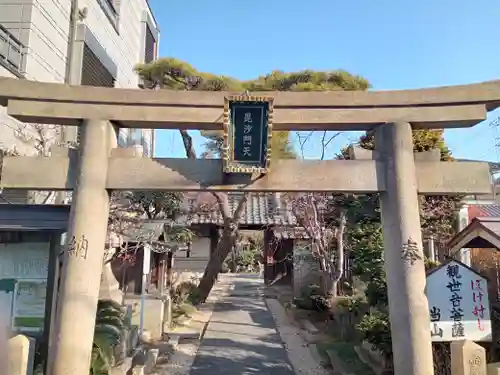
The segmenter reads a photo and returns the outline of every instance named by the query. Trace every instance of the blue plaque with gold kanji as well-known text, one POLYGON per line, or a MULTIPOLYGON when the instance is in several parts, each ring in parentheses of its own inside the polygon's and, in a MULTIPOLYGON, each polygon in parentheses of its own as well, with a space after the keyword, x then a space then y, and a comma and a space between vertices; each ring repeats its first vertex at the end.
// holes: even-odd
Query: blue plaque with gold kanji
POLYGON ((233 96, 225 98, 224 111, 224 150, 223 154, 224 168, 224 172, 229 173, 267 173, 270 166, 272 128, 273 98, 265 97, 241 95, 243 96, 233 96))

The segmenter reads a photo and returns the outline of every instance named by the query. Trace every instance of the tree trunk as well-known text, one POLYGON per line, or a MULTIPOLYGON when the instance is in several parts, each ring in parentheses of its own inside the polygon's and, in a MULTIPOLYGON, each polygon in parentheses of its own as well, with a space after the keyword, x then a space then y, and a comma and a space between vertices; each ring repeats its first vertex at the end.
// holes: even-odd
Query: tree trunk
POLYGON ((190 159, 195 159, 197 158, 196 153, 194 147, 192 138, 187 131, 188 130, 179 130, 180 133, 182 138, 187 158, 190 159))
POLYGON ((201 302, 205 302, 216 281, 219 272, 225 259, 226 259, 235 243, 236 238, 237 228, 229 225, 225 225, 216 249, 211 256, 204 273, 198 286, 201 302))
POLYGON ((338 285, 343 276, 344 266, 344 235, 346 223, 346 214, 343 212, 341 212, 339 226, 336 231, 336 258, 333 275, 330 286, 329 291, 329 295, 332 300, 338 297, 338 285))
MULTIPOLYGON (((206 300, 217 279, 218 274, 221 270, 222 264, 236 242, 239 219, 246 204, 247 198, 247 193, 242 197, 232 217, 227 198, 227 194, 217 193, 213 193, 218 203, 219 209, 224 221, 223 233, 216 250, 211 256, 204 273, 199 283, 198 288, 202 303, 206 300)), ((192 138, 186 130, 179 130, 182 138, 187 158, 192 159, 197 159, 192 138)))
POLYGON ((333 278, 329 284, 329 288, 328 293, 329 299, 333 300, 337 298, 338 296, 338 286, 340 279, 341 278, 333 278))

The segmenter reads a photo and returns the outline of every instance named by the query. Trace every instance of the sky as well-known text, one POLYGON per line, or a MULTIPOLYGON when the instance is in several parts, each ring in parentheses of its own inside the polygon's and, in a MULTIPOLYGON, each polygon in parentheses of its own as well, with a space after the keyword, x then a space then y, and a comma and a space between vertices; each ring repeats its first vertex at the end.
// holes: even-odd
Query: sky
MULTIPOLYGON (((199 70, 244 79, 256 78, 273 70, 292 71, 308 69, 321 71, 343 69, 368 79, 374 90, 407 89, 475 83, 500 78, 500 0, 344 0, 263 0, 241 1, 217 0, 149 0, 160 29, 160 57, 175 57, 188 62, 199 70)), ((500 136, 500 127, 491 126, 500 114, 499 110, 488 115, 488 120, 472 128, 447 130, 444 136, 455 157, 500 162, 500 149, 495 146, 500 136)), ((158 131, 156 135, 156 156, 184 157, 180 135, 173 131, 158 131)), ((356 140, 360 133, 348 132, 336 138, 327 151, 332 155, 341 147, 356 140)), ((319 135, 307 145, 304 156, 311 159, 318 155, 319 135)), ((198 150, 202 149, 204 141, 198 132, 192 132, 198 150)))

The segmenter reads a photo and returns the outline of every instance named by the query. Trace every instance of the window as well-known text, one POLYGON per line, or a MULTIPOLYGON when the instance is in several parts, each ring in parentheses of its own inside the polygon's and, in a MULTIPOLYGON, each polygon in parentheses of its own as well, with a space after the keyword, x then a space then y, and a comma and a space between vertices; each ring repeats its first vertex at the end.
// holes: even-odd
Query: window
POLYGON ((158 51, 159 31, 157 27, 156 21, 154 19, 151 9, 143 10, 142 19, 142 37, 141 48, 143 52, 141 59, 143 63, 150 63, 157 58, 158 51))
POLYGON ((114 87, 115 79, 112 74, 108 71, 104 65, 85 42, 84 46, 82 66, 82 71, 81 84, 89 86, 114 87))
POLYGON ((117 33, 119 32, 119 16, 120 0, 97 0, 103 11, 105 15, 108 19, 114 28, 117 33))
POLYGON ((0 63, 4 66, 14 74, 19 77, 23 77, 22 71, 23 57, 23 53, 24 47, 21 42, 10 33, 7 29, 0 25, 0 63))
POLYGON ((117 13, 115 7, 114 0, 104 0, 115 14, 117 13))
POLYGON ((144 63, 149 63, 155 60, 156 58, 156 41, 152 31, 148 24, 146 26, 145 47, 144 63))
MULTIPOLYGON (((82 73, 81 71, 81 85, 105 87, 114 87, 115 79, 113 76, 87 44, 88 43, 84 43, 83 46, 82 73)), ((79 126, 77 134, 76 141, 78 144, 81 139, 81 129, 79 126)))

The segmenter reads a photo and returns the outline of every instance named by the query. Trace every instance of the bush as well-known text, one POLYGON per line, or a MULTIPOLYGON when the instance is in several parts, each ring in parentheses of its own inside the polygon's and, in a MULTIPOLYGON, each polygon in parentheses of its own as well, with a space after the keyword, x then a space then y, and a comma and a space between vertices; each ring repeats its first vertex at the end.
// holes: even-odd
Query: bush
POLYGON ((191 296, 195 296, 198 294, 198 290, 197 285, 189 281, 186 281, 179 284, 173 291, 171 296, 173 305, 179 305, 184 303, 189 300, 191 296))
POLYGON ((178 324, 180 320, 190 316, 197 309, 193 306, 197 304, 201 301, 200 297, 199 290, 194 282, 187 281, 181 283, 171 292, 172 306, 172 325, 178 324))
POLYGON ((331 307, 330 301, 321 292, 321 287, 316 284, 311 284, 304 287, 301 291, 300 297, 294 298, 294 304, 299 308, 306 310, 312 310, 321 312, 328 311, 331 307))
POLYGON ((385 356, 386 364, 390 364, 392 360, 392 348, 390 324, 388 314, 381 311, 375 311, 370 314, 366 314, 356 328, 363 335, 363 339, 370 343, 374 349, 378 350, 385 356))
POLYGON ((90 375, 108 375, 110 368, 114 365, 116 360, 115 355, 115 350, 122 340, 123 334, 125 327, 125 311, 121 305, 111 300, 99 300, 97 310, 91 364, 90 375))
MULTIPOLYGON (((237 252, 236 259, 235 258, 236 266, 236 272, 259 272, 259 265, 260 249, 247 246, 243 249, 237 252)), ((232 268, 232 257, 230 253, 223 263, 221 271, 223 273, 229 272, 232 268)))
POLYGON ((336 302, 336 306, 339 312, 345 312, 351 314, 355 317, 362 315, 366 311, 367 307, 367 301, 361 296, 357 297, 339 298, 336 302))
POLYGON ((183 303, 179 305, 174 305, 172 308, 172 325, 176 325, 177 324, 183 319, 190 317, 196 310, 196 309, 192 304, 188 303, 183 303))

